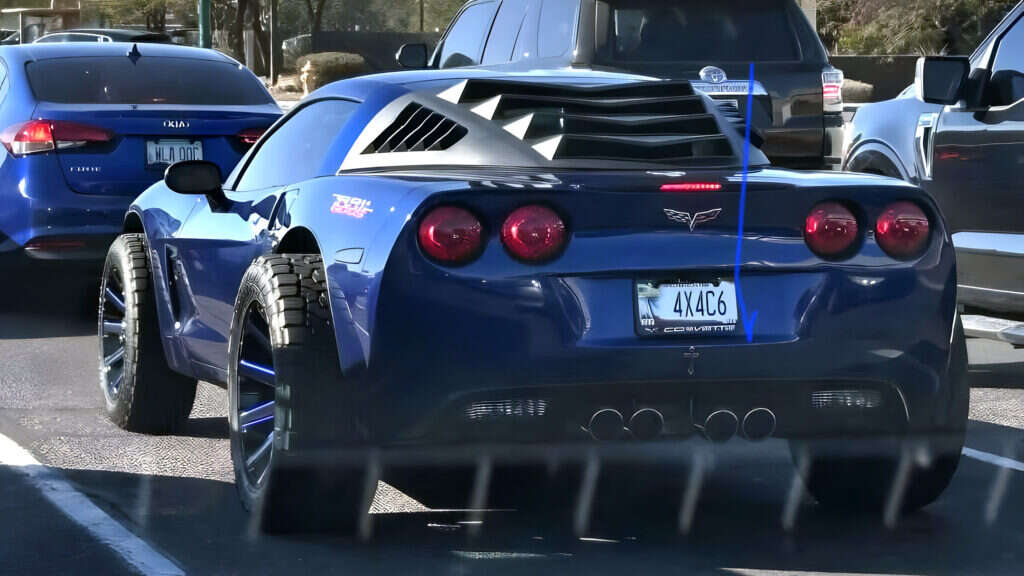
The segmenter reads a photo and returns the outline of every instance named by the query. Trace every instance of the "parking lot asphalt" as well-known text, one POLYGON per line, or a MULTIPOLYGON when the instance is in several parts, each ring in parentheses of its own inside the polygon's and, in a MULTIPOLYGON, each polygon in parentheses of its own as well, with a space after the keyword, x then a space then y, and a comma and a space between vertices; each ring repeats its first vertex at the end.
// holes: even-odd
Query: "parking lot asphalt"
POLYGON ((490 511, 479 513, 431 511, 387 485, 379 485, 367 540, 312 535, 273 537, 255 531, 236 498, 228 449, 225 392, 203 383, 189 425, 177 436, 149 437, 125 433, 107 422, 95 374, 96 352, 91 288, 46 275, 9 279, 0 299, 0 435, 25 452, 20 461, 0 444, 0 573, 173 573, 208 574, 324 573, 375 574, 665 573, 722 575, 893 574, 1021 574, 1024 566, 1024 391, 1018 379, 1024 372, 1024 353, 996 343, 971 341, 970 351, 979 384, 1002 387, 974 389, 967 445, 970 450, 947 493, 932 507, 887 525, 879 515, 829 512, 795 491, 788 449, 781 440, 752 445, 737 440, 712 453, 687 531, 680 531, 678 505, 644 489, 654 484, 687 485, 687 479, 638 477, 632 488, 602 495, 603 513, 595 514, 580 537, 560 515, 542 512, 490 511))

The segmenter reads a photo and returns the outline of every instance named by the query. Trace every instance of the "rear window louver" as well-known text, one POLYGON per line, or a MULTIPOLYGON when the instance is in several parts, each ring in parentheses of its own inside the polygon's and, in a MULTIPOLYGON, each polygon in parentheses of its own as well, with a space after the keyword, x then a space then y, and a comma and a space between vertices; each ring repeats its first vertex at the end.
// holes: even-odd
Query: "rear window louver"
POLYGON ((468 80, 441 93, 440 98, 468 107, 477 114, 496 123, 531 146, 550 161, 577 159, 631 161, 683 164, 718 164, 734 162, 736 157, 731 140, 724 134, 715 115, 705 107, 705 99, 693 90, 688 82, 648 82, 596 87, 544 84, 498 80, 468 80))
POLYGON ((467 133, 467 129, 444 115, 416 103, 411 103, 404 108, 390 125, 364 150, 363 154, 376 154, 387 153, 446 150, 463 138, 467 133))

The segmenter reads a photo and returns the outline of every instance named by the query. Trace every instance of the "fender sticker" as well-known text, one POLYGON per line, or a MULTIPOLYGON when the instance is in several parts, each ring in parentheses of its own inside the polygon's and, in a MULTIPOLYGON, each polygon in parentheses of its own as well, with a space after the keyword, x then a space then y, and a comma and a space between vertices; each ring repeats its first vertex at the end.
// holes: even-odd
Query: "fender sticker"
POLYGON ((330 210, 332 214, 337 214, 357 218, 361 218, 374 211, 370 208, 371 202, 370 200, 343 195, 333 194, 335 200, 330 210))

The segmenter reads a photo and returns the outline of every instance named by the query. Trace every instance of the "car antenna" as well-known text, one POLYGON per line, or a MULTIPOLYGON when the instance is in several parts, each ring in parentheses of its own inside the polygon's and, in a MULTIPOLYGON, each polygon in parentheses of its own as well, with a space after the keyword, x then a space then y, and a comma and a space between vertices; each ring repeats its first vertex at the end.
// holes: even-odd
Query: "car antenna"
POLYGON ((136 64, 138 60, 142 57, 142 55, 138 48, 138 44, 133 44, 132 48, 127 55, 133 64, 136 64))

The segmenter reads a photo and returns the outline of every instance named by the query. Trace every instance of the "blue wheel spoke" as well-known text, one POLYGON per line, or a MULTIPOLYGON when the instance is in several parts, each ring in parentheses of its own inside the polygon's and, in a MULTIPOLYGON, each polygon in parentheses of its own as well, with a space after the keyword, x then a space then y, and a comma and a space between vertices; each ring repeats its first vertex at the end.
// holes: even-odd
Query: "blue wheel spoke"
POLYGON ((109 334, 120 335, 124 333, 124 322, 103 321, 103 330, 104 334, 109 334))
POLYGON ((268 454, 272 447, 274 434, 270 433, 261 445, 256 449, 253 452, 246 460, 246 464, 249 469, 254 469, 255 464, 259 462, 261 458, 268 454))
POLYGON ((108 287, 105 291, 105 300, 109 303, 113 305, 117 310, 123 314, 126 309, 123 299, 110 288, 108 287))
POLYGON ((105 367, 109 367, 123 360, 125 353, 125 348, 122 346, 115 351, 109 355, 104 358, 103 363, 105 367))
POLYGON ((269 401, 246 411, 240 413, 239 418, 240 427, 243 429, 265 422, 272 421, 274 417, 274 401, 269 401))
POLYGON ((256 381, 269 386, 275 386, 276 375, 273 368, 244 360, 239 361, 239 375, 244 378, 256 381))

